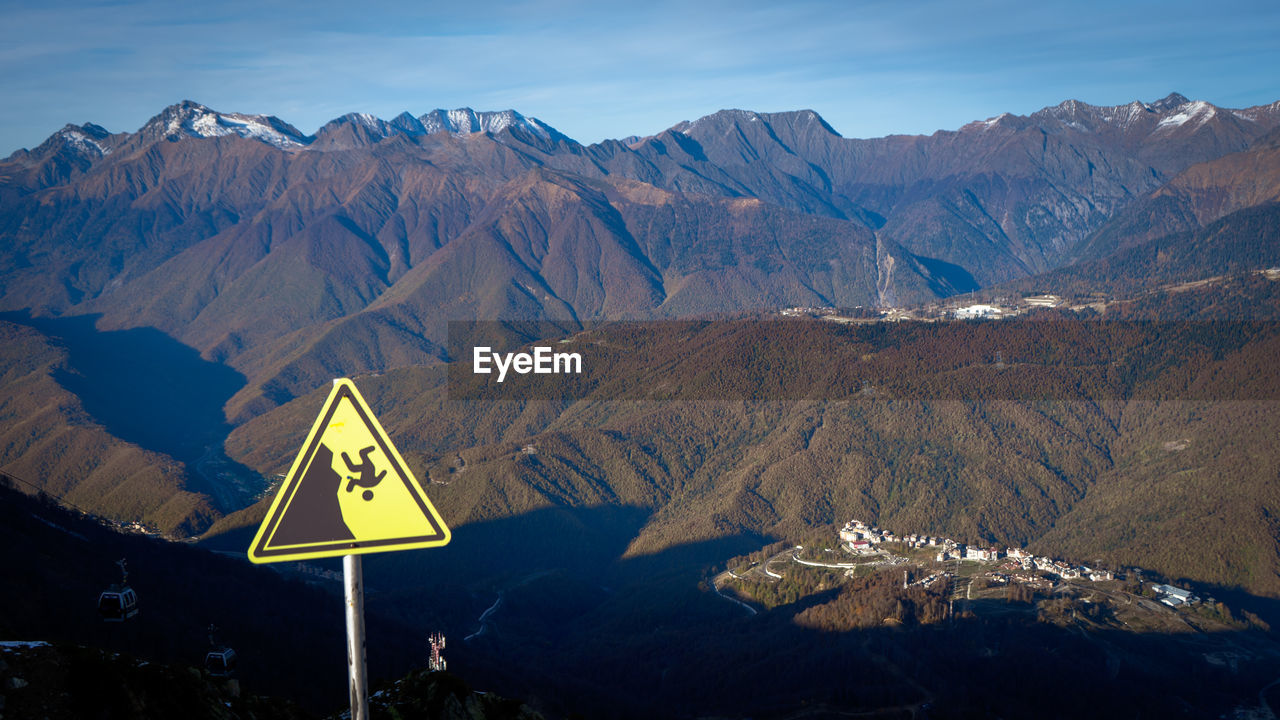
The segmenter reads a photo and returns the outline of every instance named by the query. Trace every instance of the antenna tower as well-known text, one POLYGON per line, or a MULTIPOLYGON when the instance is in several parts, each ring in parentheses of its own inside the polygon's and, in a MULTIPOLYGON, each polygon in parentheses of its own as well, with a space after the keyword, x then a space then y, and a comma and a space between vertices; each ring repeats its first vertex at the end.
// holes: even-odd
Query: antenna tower
POLYGON ((442 633, 436 632, 429 635, 429 642, 431 650, 428 666, 429 670, 436 672, 446 671, 447 663, 442 655, 442 651, 445 647, 446 642, 445 637, 442 633))

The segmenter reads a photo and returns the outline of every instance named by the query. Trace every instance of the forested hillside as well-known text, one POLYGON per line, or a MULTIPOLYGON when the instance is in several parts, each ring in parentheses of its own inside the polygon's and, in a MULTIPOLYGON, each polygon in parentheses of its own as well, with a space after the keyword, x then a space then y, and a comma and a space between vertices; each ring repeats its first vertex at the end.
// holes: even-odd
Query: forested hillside
MULTIPOLYGON (((1279 550, 1269 519, 1277 508, 1275 445, 1266 439, 1276 422, 1280 382, 1269 360, 1280 348, 1280 336, 1272 322, 1091 321, 1049 312, 1026 320, 974 323, 839 326, 829 322, 787 321, 606 326, 575 335, 559 347, 579 350, 603 371, 584 374, 571 394, 548 400, 533 387, 468 385, 468 376, 423 367, 356 379, 446 518, 463 525, 547 508, 621 505, 645 508, 649 517, 629 541, 627 555, 654 553, 682 543, 738 535, 787 535, 853 517, 976 542, 1068 548, 1081 559, 1100 558, 1113 565, 1141 564, 1163 573, 1280 594, 1279 550)), ((227 444, 232 457, 265 474, 284 472, 323 395, 317 391, 235 429, 227 444)), ((260 510, 219 522, 214 534, 254 521, 260 510)), ((1274 306, 1274 281, 1264 281, 1253 301, 1274 306)))

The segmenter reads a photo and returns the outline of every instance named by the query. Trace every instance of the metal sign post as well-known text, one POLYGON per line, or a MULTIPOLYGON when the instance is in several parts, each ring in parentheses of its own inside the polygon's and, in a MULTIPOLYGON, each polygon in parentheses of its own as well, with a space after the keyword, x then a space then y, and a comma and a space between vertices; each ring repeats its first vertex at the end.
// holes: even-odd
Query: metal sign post
POLYGON ((359 555, 347 555, 343 557, 344 577, 344 593, 345 597, 351 720, 369 720, 363 599, 362 560, 359 555))

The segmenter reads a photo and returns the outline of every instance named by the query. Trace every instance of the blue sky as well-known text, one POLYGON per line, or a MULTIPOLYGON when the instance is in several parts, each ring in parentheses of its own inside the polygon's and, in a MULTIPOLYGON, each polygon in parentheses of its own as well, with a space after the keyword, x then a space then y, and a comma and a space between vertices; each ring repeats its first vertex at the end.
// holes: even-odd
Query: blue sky
POLYGON ((97 122, 112 131, 133 131, 164 107, 186 98, 220 110, 275 114, 308 133, 340 114, 361 110, 389 118, 406 109, 417 116, 434 108, 514 109, 539 118, 581 142, 653 132, 728 107, 767 111, 813 108, 846 137, 871 137, 894 133, 929 133, 1009 111, 1022 115, 1072 97, 1099 105, 1157 99, 1174 90, 1224 106, 1241 107, 1280 100, 1280 2, 1211 2, 887 1, 579 2, 575 0, 532 0, 525 2, 286 2, 226 0, 214 4, 148 0, 107 2, 53 0, 36 7, 0 0, 0 155, 37 144, 67 122, 97 122))

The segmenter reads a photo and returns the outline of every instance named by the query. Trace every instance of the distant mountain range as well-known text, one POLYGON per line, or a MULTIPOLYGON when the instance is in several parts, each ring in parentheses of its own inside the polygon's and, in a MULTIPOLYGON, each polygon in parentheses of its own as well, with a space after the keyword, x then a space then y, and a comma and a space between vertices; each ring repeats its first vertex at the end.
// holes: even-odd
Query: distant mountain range
MULTIPOLYGON (((1074 100, 1022 117, 1006 114, 950 132, 863 140, 844 139, 813 111, 766 114, 728 109, 639 140, 583 146, 538 120, 512 112, 437 111, 385 120, 359 113, 336 118, 310 137, 276 117, 218 112, 189 100, 167 108, 134 133, 111 133, 91 123, 62 129, 33 151, 18 151, 0 165, 0 308, 44 314, 100 313, 102 329, 152 326, 247 375, 249 384, 230 406, 232 418, 244 418, 309 389, 329 376, 429 361, 441 355, 444 320, 516 316, 585 319, 680 316, 796 305, 879 305, 930 300, 1058 268, 1079 256, 1099 257, 1152 233, 1196 227, 1216 212, 1187 210, 1242 174, 1196 163, 1246 163, 1249 177, 1276 173, 1275 151, 1222 159, 1250 148, 1280 123, 1280 103, 1232 111, 1174 94, 1156 102, 1098 108, 1074 100), (1128 214, 1163 207, 1147 228, 1128 214), (1106 226, 1116 217, 1124 236, 1106 226)), ((1276 196, 1275 183, 1237 199, 1216 201, 1223 211, 1276 196)))
MULTIPOLYGON (((168 107, 134 133, 113 133, 95 124, 68 125, 37 147, 0 160, 0 310, 21 317, 90 316, 98 333, 151 328, 200 353, 200 362, 224 365, 242 382, 223 408, 236 426, 338 377, 446 360, 446 322, 453 319, 537 318, 576 323, 606 319, 687 317, 803 306, 880 306, 928 302, 984 288, 1127 287, 1144 278, 1179 280, 1280 264, 1275 242, 1249 229, 1266 228, 1280 193, 1280 103, 1233 110, 1173 94, 1155 102, 1099 107, 1072 100, 1022 117, 1008 114, 927 136, 844 139, 813 110, 773 113, 726 110, 647 136, 583 146, 542 121, 511 111, 437 110, 385 120, 365 114, 344 115, 309 136, 276 117, 216 111, 190 100, 168 107)), ((0 407, 47 407, 39 428, 15 429, 0 466, 45 469, 70 462, 56 447, 100 446, 104 440, 70 436, 85 411, 55 388, 38 398, 22 394, 16 381, 1 388, 0 407)), ((8 326, 4 332, 38 351, 28 371, 75 380, 57 344, 8 326)), ((187 496, 163 516, 169 528, 203 524, 209 508, 187 496)), ((110 498, 109 466, 95 460, 96 498, 110 498)), ((116 497, 112 513, 140 506, 116 497)), ((167 469, 154 483, 175 483, 167 469)))

